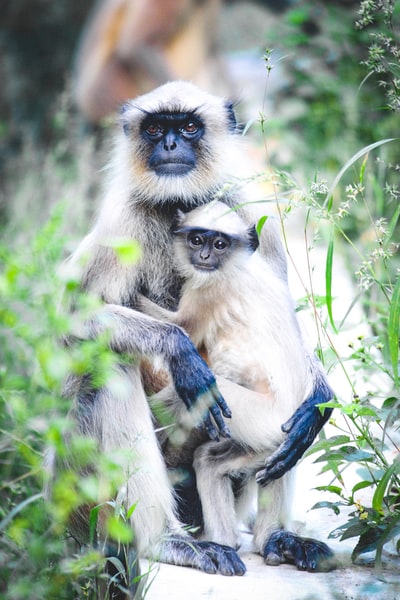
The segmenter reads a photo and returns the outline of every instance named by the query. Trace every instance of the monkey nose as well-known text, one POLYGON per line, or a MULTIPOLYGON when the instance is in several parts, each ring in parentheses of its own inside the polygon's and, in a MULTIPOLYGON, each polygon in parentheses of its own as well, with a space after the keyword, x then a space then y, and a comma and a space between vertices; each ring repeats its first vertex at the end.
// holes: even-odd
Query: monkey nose
POLYGON ((176 149, 177 145, 175 137, 176 136, 171 133, 165 137, 163 147, 165 151, 172 151, 176 149))

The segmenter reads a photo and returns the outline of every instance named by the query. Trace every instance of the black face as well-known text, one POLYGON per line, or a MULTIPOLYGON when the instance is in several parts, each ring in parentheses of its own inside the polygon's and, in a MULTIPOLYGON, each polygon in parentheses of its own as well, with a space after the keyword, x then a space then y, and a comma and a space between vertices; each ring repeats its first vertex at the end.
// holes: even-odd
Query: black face
POLYGON ((186 243, 188 255, 192 265, 197 269, 213 271, 219 269, 223 264, 231 253, 233 249, 237 244, 237 240, 232 236, 217 231, 202 229, 191 229, 186 234, 186 243))
POLYGON ((196 167, 196 147, 204 132, 204 123, 193 113, 155 113, 147 116, 142 123, 141 131, 144 139, 149 143, 150 147, 148 166, 159 175, 170 176, 179 176, 184 175, 196 167))

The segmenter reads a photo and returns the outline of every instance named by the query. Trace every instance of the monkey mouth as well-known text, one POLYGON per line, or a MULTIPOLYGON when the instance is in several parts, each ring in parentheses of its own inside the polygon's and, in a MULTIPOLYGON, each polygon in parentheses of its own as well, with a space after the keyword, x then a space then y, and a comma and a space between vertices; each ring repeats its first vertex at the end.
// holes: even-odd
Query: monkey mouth
POLYGON ((200 265, 198 264, 194 266, 195 269, 201 271, 215 271, 216 269, 217 268, 211 265, 200 265))
POLYGON ((177 176, 184 175, 191 171, 194 167, 194 165, 190 163, 174 162, 163 162, 158 164, 154 166, 154 170, 157 175, 172 176, 177 176))

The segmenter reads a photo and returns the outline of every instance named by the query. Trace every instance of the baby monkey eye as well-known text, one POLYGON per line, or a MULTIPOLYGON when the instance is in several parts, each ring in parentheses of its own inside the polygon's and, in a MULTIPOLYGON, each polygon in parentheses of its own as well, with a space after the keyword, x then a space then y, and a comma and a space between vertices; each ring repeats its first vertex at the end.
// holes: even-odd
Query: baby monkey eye
POLYGON ((188 239, 189 243, 193 246, 196 246, 203 245, 204 241, 203 242, 203 237, 197 234, 195 235, 189 236, 188 239))
POLYGON ((219 238, 220 239, 216 239, 214 243, 214 247, 218 250, 223 250, 228 246, 228 242, 226 240, 219 238))

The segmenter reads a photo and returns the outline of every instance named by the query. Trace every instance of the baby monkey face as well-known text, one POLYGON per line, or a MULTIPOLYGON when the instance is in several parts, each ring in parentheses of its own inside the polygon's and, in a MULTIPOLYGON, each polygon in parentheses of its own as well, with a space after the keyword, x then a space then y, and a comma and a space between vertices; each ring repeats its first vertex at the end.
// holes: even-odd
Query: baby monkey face
POLYGON ((191 230, 186 233, 186 249, 189 261, 196 269, 201 270, 215 271, 221 268, 238 242, 234 237, 217 231, 197 228, 191 230))

